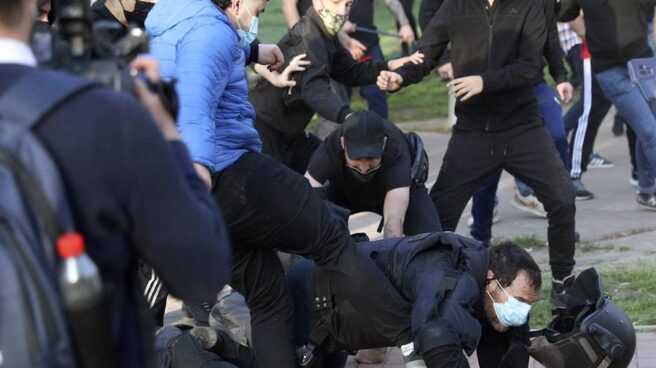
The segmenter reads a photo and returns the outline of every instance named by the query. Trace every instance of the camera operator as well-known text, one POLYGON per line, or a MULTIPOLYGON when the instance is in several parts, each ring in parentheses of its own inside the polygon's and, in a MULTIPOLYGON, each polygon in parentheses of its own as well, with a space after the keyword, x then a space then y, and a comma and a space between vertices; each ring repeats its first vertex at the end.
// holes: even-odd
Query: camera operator
MULTIPOLYGON (((113 345, 118 367, 142 367, 150 365, 151 330, 148 324, 150 320, 139 306, 140 293, 133 281, 137 259, 141 258, 152 265, 167 289, 174 295, 188 301, 199 301, 214 297, 228 278, 229 247, 222 219, 203 183, 196 174, 175 127, 173 118, 167 113, 158 97, 150 92, 143 82, 136 80, 134 91, 148 111, 130 96, 117 94, 99 85, 92 86, 70 97, 47 114, 34 130, 59 167, 78 229, 87 241, 87 252, 97 266, 107 287, 114 329, 113 345)), ((76 77, 35 69, 36 61, 27 44, 35 19, 36 0, 0 0, 0 96, 27 78, 39 77, 48 89, 36 90, 25 97, 25 106, 29 109, 31 100, 38 101, 47 97, 48 90, 55 90, 76 77)), ((137 60, 131 66, 146 73, 151 80, 158 78, 157 64, 152 61, 137 60)))

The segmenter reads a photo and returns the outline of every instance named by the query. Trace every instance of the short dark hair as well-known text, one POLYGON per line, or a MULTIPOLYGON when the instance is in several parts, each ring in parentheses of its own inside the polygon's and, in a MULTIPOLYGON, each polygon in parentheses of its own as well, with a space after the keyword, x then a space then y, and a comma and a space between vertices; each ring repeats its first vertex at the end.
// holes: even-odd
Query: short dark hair
POLYGON ((525 271, 531 285, 538 291, 541 287, 542 282, 541 275, 541 270, 532 257, 526 250, 513 244, 512 242, 506 241, 492 247, 490 257, 490 269, 495 275, 500 284, 504 287, 509 286, 516 277, 520 271, 525 271))
POLYGON ((21 0, 0 0, 0 21, 3 25, 11 27, 18 25, 21 21, 21 13, 25 5, 25 1, 21 0))

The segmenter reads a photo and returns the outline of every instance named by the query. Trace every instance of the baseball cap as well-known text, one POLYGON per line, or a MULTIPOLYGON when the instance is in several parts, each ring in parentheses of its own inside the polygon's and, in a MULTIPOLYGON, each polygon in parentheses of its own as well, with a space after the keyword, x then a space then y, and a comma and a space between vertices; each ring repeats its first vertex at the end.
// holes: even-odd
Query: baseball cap
POLYGON ((345 148, 348 156, 351 160, 356 160, 364 158, 381 158, 383 151, 383 145, 385 134, 384 120, 378 115, 371 112, 364 111, 362 112, 355 112, 348 116, 343 125, 342 135, 344 139, 345 148))

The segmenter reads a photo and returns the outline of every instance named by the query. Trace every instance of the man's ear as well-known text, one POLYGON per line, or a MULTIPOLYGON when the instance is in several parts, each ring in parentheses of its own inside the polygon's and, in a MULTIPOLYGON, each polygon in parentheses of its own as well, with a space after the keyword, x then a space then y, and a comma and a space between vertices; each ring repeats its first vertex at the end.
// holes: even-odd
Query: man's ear
POLYGON ((488 270, 487 272, 486 281, 487 281, 485 289, 491 294, 495 292, 498 287, 498 283, 493 280, 496 280, 496 276, 492 270, 488 270))

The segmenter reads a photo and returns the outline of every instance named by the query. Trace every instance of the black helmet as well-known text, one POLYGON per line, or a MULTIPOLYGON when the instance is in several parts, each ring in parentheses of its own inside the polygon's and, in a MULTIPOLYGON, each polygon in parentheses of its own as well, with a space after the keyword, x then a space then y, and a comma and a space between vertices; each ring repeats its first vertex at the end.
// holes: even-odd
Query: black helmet
POLYGON ((636 343, 636 336, 631 322, 625 313, 602 292, 601 280, 597 272, 593 267, 581 273, 566 291, 566 308, 555 311, 555 316, 546 328, 531 334, 537 337, 531 341, 529 352, 532 357, 548 368, 590 368, 597 367, 624 368, 628 366, 634 355, 636 343))

